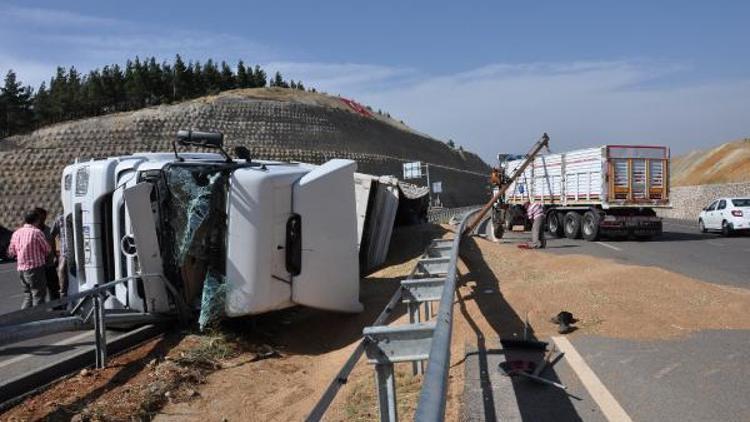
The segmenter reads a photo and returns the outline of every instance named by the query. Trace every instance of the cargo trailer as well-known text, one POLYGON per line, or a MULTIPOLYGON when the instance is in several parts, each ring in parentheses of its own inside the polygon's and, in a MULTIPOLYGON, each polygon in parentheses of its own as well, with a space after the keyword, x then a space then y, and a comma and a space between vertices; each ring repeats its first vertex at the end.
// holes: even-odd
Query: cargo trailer
MULTIPOLYGON (((506 190, 505 201, 508 205, 508 212, 504 213, 504 221, 495 223, 504 224, 507 229, 525 218, 523 203, 537 201, 544 205, 547 229, 554 235, 573 239, 582 237, 588 240, 596 240, 601 234, 630 236, 645 238, 660 235, 662 231, 662 223, 654 209, 670 207, 669 196, 669 149, 664 146, 620 145, 604 145, 599 147, 583 149, 564 153, 538 155, 533 161, 506 190)), ((504 173, 511 174, 525 161, 520 159, 503 162, 504 173)))

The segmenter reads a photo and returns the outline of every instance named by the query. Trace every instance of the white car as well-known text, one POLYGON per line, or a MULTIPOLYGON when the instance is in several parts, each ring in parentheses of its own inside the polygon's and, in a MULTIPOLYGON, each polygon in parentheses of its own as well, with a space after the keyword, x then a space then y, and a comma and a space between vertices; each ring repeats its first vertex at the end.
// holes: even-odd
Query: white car
POLYGON ((720 230, 723 235, 729 235, 736 231, 750 231, 750 198, 721 198, 713 201, 706 207, 702 211, 699 216, 699 228, 704 233, 710 230, 720 230))

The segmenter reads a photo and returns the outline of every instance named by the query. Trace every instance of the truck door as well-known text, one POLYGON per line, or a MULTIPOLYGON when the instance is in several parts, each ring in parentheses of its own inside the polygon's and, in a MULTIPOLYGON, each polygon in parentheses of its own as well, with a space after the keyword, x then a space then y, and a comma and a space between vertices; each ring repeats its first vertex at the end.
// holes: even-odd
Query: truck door
POLYGON ((359 301, 359 267, 357 241, 356 207, 353 180, 356 163, 350 160, 333 159, 307 173, 294 184, 292 193, 294 213, 300 216, 299 221, 288 226, 290 230, 300 230, 291 237, 300 241, 298 246, 301 257, 299 264, 299 274, 292 278, 292 301, 299 304, 327 310, 347 312, 360 312, 363 308, 359 301))
MULTIPOLYGON (((130 218, 137 257, 141 274, 164 274, 156 230, 156 225, 151 203, 151 194, 153 187, 151 183, 140 183, 132 187, 124 190, 125 203, 130 218)), ((158 277, 143 277, 143 283, 145 295, 146 308, 148 312, 157 313, 169 312, 170 308, 166 288, 162 279, 158 277)))

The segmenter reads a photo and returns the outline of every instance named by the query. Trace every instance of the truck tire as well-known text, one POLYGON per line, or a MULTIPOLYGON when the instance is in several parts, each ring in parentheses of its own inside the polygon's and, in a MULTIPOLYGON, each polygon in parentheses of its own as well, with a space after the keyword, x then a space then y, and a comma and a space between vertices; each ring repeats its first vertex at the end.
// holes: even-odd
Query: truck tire
POLYGON ((563 226, 562 219, 562 214, 555 211, 551 211, 547 217, 547 227, 551 235, 561 238, 564 236, 563 226))
POLYGON ((581 215, 574 211, 570 211, 565 214, 564 221, 564 233, 567 238, 572 239, 576 239, 580 237, 581 231, 581 215))
POLYGON ((590 241, 597 241, 599 234, 599 217, 595 212, 591 211, 587 211, 583 216, 581 223, 581 228, 582 236, 585 240, 590 241))
POLYGON ((699 219, 699 229, 701 233, 707 233, 708 231, 705 227, 705 225, 702 219, 699 219))
POLYGON ((504 235, 505 230, 504 229, 504 223, 502 222, 493 222, 489 223, 491 224, 493 230, 493 234, 496 240, 497 239, 502 239, 504 235))

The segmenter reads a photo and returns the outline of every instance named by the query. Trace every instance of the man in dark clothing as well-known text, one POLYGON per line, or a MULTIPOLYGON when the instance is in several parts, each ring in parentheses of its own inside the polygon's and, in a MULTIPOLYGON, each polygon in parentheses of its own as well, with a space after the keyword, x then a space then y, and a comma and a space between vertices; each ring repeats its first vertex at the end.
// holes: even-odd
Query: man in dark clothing
POLYGON ((51 229, 51 228, 45 224, 49 213, 43 208, 35 208, 35 212, 40 216, 38 227, 44 234, 50 247, 50 250, 45 267, 45 275, 49 297, 50 300, 55 300, 60 298, 60 285, 57 273, 57 258, 55 251, 54 240, 51 229))

